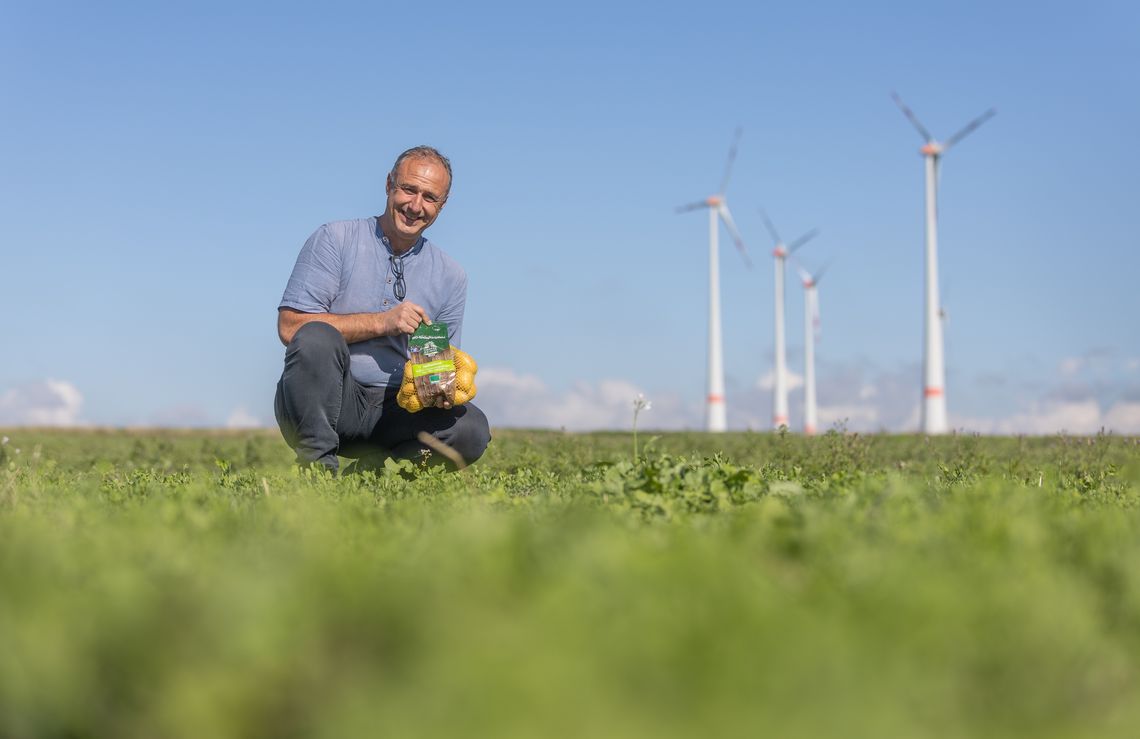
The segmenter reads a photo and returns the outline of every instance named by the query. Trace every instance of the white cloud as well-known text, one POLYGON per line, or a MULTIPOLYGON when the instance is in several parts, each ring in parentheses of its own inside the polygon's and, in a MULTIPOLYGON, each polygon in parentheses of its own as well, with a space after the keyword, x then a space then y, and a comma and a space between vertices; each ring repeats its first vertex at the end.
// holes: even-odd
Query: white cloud
POLYGON ((81 424, 80 413, 83 403, 83 397, 80 391, 70 382, 52 379, 48 379, 11 388, 0 395, 0 424, 27 426, 73 426, 81 424))
POLYGON ((842 404, 830 406, 817 406, 817 413, 818 427, 821 432, 840 425, 849 430, 876 430, 880 422, 878 410, 875 406, 868 404, 842 404))
POLYGON ((652 409, 641 413, 638 424, 640 429, 696 428, 700 418, 675 395, 646 393, 644 389, 629 381, 621 379, 605 379, 595 382, 579 381, 565 391, 555 392, 537 375, 519 373, 509 368, 489 367, 480 369, 476 380, 478 393, 475 401, 487 415, 494 427, 562 428, 572 431, 632 428, 633 400, 641 392, 652 402, 652 409))
POLYGON ((1121 401, 1102 411, 1096 399, 1088 398, 1083 400, 1060 400, 1035 403, 1028 410, 1003 418, 971 418, 951 417, 952 426, 957 429, 992 434, 1014 434, 1051 435, 1060 433, 1075 434, 1094 434, 1102 430, 1120 434, 1140 434, 1140 403, 1121 401))
POLYGON ((1131 372, 1135 372, 1140 370, 1140 357, 1135 357, 1125 360, 1124 365, 1127 371, 1131 372))
POLYGON ((1100 408, 1095 399, 1089 398, 1082 400, 1060 400, 1033 403, 1027 410, 1008 416, 997 418, 962 418, 951 414, 950 423, 953 428, 970 432, 993 434, 1013 434, 1050 435, 1064 432, 1070 434, 1090 434, 1098 432, 1103 424, 1100 408))
POLYGON ((266 425, 261 419, 253 415, 243 406, 235 409, 229 416, 225 424, 227 428, 261 428, 266 425))
MULTIPOLYGON (((761 390, 770 391, 774 389, 775 385, 775 371, 772 369, 766 373, 758 377, 755 383, 755 387, 761 390)), ((804 380, 803 376, 787 369, 787 388, 789 391, 801 388, 804 384, 804 380)))
MULTIPOLYGON (((840 423, 849 431, 913 431, 918 428, 921 367, 917 364, 902 364, 892 370, 886 370, 866 360, 858 360, 851 362, 821 361, 818 384, 818 427, 823 431, 840 423)), ((793 428, 801 428, 795 412, 801 403, 793 404, 793 428)))
POLYGON ((1058 372, 1063 377, 1074 377, 1086 366, 1087 362, 1086 357, 1065 357, 1060 362, 1058 366, 1058 372))
POLYGON ((1109 409, 1104 416, 1104 425, 1107 430, 1122 434, 1140 434, 1140 402, 1120 402, 1109 409))

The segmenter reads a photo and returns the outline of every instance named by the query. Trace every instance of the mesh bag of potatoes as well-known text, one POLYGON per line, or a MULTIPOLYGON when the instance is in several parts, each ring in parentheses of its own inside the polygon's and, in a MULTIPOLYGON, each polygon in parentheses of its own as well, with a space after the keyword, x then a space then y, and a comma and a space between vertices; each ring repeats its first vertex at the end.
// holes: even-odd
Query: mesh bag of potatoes
POLYGON ((410 358, 405 364, 403 381, 397 396, 398 405, 413 414, 426 408, 461 405, 471 400, 476 395, 475 378, 477 366, 474 360, 462 350, 450 346, 446 324, 436 323, 431 325, 421 324, 409 339, 410 358))

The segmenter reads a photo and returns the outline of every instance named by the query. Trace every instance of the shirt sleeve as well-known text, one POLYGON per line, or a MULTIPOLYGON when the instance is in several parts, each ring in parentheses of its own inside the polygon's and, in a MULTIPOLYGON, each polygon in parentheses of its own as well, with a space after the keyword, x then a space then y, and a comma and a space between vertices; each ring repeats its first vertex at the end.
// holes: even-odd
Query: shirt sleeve
POLYGON ((311 235, 301 250, 278 308, 289 308, 308 313, 329 313, 339 290, 341 270, 341 251, 326 223, 311 235))
POLYGON ((461 347, 462 326, 464 315, 467 292, 467 275, 462 271, 458 276, 447 303, 433 320, 446 323, 448 327, 450 345, 457 347, 461 347))

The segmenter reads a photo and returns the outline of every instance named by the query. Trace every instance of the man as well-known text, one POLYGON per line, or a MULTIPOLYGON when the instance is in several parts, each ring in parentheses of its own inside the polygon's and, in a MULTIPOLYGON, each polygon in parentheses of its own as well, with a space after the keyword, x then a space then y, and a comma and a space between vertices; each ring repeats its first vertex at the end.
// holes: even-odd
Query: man
POLYGON ((296 452, 299 464, 319 464, 336 473, 339 454, 373 463, 385 457, 446 463, 417 437, 425 431, 454 450, 469 464, 480 457, 491 440, 486 417, 474 404, 429 408, 412 415, 395 403, 408 353, 408 337, 422 323, 445 322, 452 346, 459 346, 468 284, 464 269, 421 234, 435 221, 446 202, 451 184, 451 163, 433 147, 420 146, 401 153, 386 179, 387 207, 379 217, 323 224, 308 240, 301 251, 278 309, 278 334, 286 349, 284 371, 276 390, 275 413, 284 438, 296 452))

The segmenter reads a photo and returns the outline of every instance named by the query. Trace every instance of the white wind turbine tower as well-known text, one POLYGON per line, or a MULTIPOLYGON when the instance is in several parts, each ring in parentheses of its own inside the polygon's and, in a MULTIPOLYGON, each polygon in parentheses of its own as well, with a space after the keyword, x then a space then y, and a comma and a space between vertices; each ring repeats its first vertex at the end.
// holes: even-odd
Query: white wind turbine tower
POLYGON ((940 156, 996 113, 993 107, 976 118, 944 142, 937 142, 896 93, 892 93, 892 98, 926 142, 920 150, 925 159, 925 179, 926 183, 925 210, 926 215, 924 337, 922 431, 927 434, 944 434, 948 429, 942 330, 937 271, 937 192, 940 156))
POLYGON ((724 196, 736 154, 741 132, 738 127, 730 148, 724 175, 718 193, 703 200, 677 207, 676 212, 681 213, 707 207, 709 214, 709 297, 706 414, 706 430, 712 432, 722 432, 726 430, 725 382, 724 377, 719 285, 718 232, 718 218, 723 222, 747 267, 751 269, 744 243, 732 218, 724 196))
POLYGON ((775 360, 773 394, 773 429, 788 425, 788 399, 784 308, 785 304, 784 291, 786 259, 818 234, 818 229, 813 229, 788 245, 784 244, 773 224, 763 209, 759 209, 763 220, 775 244, 773 251, 775 266, 775 279, 774 344, 775 360))
POLYGON ((801 266, 797 266, 804 292, 804 367, 804 434, 813 435, 817 428, 817 410, 814 353, 814 344, 818 341, 820 321, 817 285, 827 268, 822 268, 813 275, 801 266))

